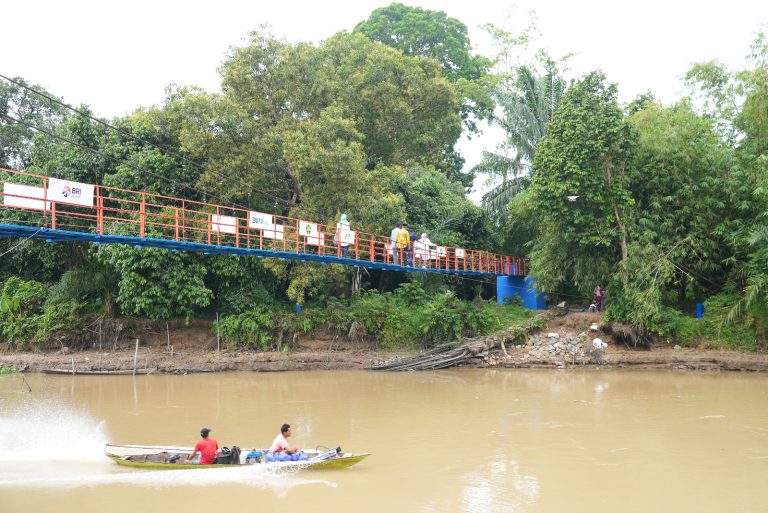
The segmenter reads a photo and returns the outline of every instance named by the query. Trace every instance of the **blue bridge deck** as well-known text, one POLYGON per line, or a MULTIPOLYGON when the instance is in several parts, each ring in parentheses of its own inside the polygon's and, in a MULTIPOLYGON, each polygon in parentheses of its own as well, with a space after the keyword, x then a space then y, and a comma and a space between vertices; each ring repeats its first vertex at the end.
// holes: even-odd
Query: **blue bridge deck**
POLYGON ((367 268, 406 272, 423 272, 450 275, 473 276, 517 276, 515 265, 510 265, 506 273, 487 271, 414 267, 389 263, 309 253, 250 248, 172 240, 118 235, 100 235, 91 233, 5 224, 0 224, 0 237, 27 238, 41 239, 50 242, 79 241, 97 244, 126 244, 137 248, 148 247, 160 248, 173 251, 194 252, 207 254, 248 256, 262 258, 275 258, 325 264, 334 264, 367 268))

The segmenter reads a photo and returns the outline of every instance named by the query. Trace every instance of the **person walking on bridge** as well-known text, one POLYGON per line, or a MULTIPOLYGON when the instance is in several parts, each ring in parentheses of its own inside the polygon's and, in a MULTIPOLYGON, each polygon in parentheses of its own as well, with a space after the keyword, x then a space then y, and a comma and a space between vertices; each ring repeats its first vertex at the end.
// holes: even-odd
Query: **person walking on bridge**
POLYGON ((343 239, 343 232, 350 232, 350 224, 346 214, 342 214, 339 222, 337 223, 336 232, 334 239, 341 249, 342 256, 347 259, 349 255, 349 248, 350 244, 343 239))
POLYGON ((410 236, 407 225, 403 224, 401 229, 398 232, 396 236, 396 251, 398 252, 399 256, 398 255, 399 260, 402 265, 407 265, 407 259, 411 244, 410 241, 410 236))
POLYGON ((390 249, 392 253, 394 263, 397 264, 399 263, 397 248, 397 237, 401 229, 402 225, 401 223, 397 223, 391 232, 390 237, 390 249))
POLYGON ((421 259, 422 268, 426 268, 430 263, 430 261, 434 245, 430 239, 428 233, 422 233, 420 241, 422 250, 421 259))

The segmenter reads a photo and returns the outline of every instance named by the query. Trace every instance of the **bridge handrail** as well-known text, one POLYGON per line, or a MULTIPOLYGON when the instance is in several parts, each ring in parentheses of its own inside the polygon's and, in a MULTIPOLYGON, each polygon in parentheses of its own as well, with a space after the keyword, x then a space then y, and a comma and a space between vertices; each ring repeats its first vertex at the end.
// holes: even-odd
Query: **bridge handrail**
POLYGON ((301 219, 174 197, 145 191, 136 191, 110 186, 64 181, 68 183, 92 187, 93 197, 91 204, 74 203, 48 194, 51 177, 22 171, 0 168, 0 172, 19 177, 19 182, 2 179, 3 188, 1 208, 26 213, 14 221, 19 224, 92 233, 100 235, 137 235, 142 238, 149 237, 201 243, 338 257, 361 262, 377 262, 455 271, 468 271, 498 274, 528 274, 527 261, 522 258, 477 250, 435 245, 429 248, 403 250, 394 248, 390 237, 355 230, 346 251, 336 240, 336 227, 301 219), (254 214, 265 214, 272 222, 255 226, 249 222, 254 214), (6 184, 15 185, 18 192, 8 192, 6 184), (300 233, 302 226, 308 233, 300 233))

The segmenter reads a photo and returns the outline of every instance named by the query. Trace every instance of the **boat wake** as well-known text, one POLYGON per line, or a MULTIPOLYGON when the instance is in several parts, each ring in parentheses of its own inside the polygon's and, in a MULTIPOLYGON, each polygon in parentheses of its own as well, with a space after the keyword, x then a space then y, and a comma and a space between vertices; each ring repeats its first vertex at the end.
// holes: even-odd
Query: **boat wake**
POLYGON ((70 466, 63 463, 52 466, 45 471, 45 475, 41 476, 39 468, 34 469, 30 467, 27 471, 16 472, 13 476, 5 475, 0 478, 0 489, 4 487, 45 488, 63 488, 67 489, 95 487, 110 485, 128 485, 158 489, 173 487, 196 487, 227 485, 238 485, 271 490, 279 493, 299 486, 312 485, 323 485, 333 488, 337 487, 335 483, 325 480, 304 479, 290 473, 277 471, 273 468, 255 466, 212 469, 168 470, 147 471, 131 469, 112 470, 113 462, 87 468, 70 466))
MULTIPOLYGON (((104 448, 107 438, 105 423, 63 404, 49 401, 25 401, 0 415, 0 488, 77 488, 119 484, 158 488, 182 486, 213 486, 225 484, 243 485, 275 490, 279 493, 295 486, 318 484, 335 487, 335 483, 322 480, 309 480, 294 476, 295 469, 253 466, 213 469, 166 470, 141 470, 121 468, 104 455, 104 448)), ((4 411, 8 405, 0 403, 4 411)))
POLYGON ((35 462, 60 460, 67 461, 91 462, 104 461, 103 448, 106 441, 105 424, 81 412, 75 411, 68 406, 50 401, 29 401, 19 405, 15 409, 0 416, 0 464, 7 462, 35 462))

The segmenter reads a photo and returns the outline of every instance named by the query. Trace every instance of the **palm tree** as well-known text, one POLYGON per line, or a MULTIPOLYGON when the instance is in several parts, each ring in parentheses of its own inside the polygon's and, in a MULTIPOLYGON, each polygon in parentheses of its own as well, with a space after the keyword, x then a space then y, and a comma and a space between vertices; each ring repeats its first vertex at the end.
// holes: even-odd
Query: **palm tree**
POLYGON ((566 88, 566 82, 560 75, 556 62, 546 56, 543 60, 543 72, 537 75, 536 70, 528 66, 519 66, 514 76, 503 78, 495 92, 496 100, 503 113, 493 119, 506 131, 507 137, 497 148, 496 152, 485 151, 481 162, 473 168, 473 173, 484 173, 496 178, 501 178, 502 182, 483 196, 482 205, 490 213, 503 213, 510 200, 525 189, 529 183, 530 168, 538 143, 546 134, 546 127, 558 105, 560 99, 566 88))
POLYGON ((759 304, 768 305, 768 211, 764 211, 758 218, 758 224, 752 229, 747 238, 747 243, 756 251, 751 255, 750 262, 743 268, 743 274, 746 278, 746 285, 743 291, 741 299, 730 309, 725 321, 732 321, 740 317, 754 305, 759 304))

